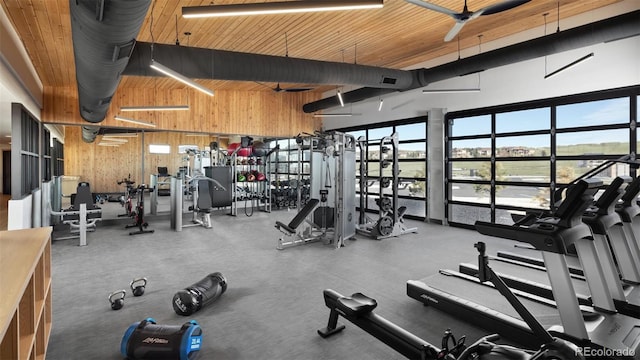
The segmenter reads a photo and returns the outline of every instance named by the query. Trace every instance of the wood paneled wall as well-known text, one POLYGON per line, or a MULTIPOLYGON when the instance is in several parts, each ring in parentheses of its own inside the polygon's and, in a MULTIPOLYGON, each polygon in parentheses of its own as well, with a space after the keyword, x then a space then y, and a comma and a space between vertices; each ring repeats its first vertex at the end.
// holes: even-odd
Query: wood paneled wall
POLYGON ((180 166, 185 166, 185 154, 178 154, 178 145, 196 145, 202 150, 213 141, 219 141, 221 148, 226 148, 228 139, 218 139, 214 136, 190 136, 186 133, 165 131, 159 132, 146 132, 135 137, 125 138, 127 142, 119 146, 103 146, 97 145, 103 136, 99 136, 94 143, 85 143, 81 138, 81 128, 77 126, 67 126, 65 130, 65 175, 80 176, 81 181, 89 182, 93 192, 108 193, 123 191, 123 186, 116 183, 131 174, 131 178, 138 184, 149 184, 150 175, 157 173, 157 167, 163 166, 168 168, 170 174, 176 174, 180 166), (149 154, 149 144, 155 144, 170 145, 171 154, 149 154), (142 160, 144 156, 144 169, 142 169, 142 160))
MULTIPOLYGON (((269 136, 274 137, 287 137, 294 136, 300 132, 311 132, 315 129, 319 129, 320 122, 310 114, 303 113, 302 106, 306 103, 318 100, 322 94, 316 92, 278 93, 271 91, 246 91, 218 90, 212 97, 189 88, 175 89, 124 88, 117 91, 114 96, 109 110, 104 121, 95 125, 104 127, 139 128, 149 128, 115 120, 114 116, 119 115, 149 122, 156 124, 156 129, 173 130, 219 134, 269 136), (120 106, 167 105, 186 105, 190 106, 190 111, 166 111, 120 112, 120 106)), ((48 123, 91 125, 80 117, 75 87, 45 87, 44 106, 42 121, 48 123)))
POLYGON ((290 93, 279 93, 268 91, 216 91, 215 96, 211 97, 189 89, 123 89, 117 91, 104 121, 95 125, 100 127, 119 128, 133 128, 149 130, 169 130, 157 132, 144 132, 144 145, 141 134, 136 138, 127 138, 128 142, 118 147, 99 146, 100 136, 92 143, 85 143, 82 139, 80 125, 93 125, 80 118, 75 87, 63 88, 45 87, 43 122, 71 125, 65 127, 64 149, 65 153, 65 174, 80 176, 82 181, 90 182, 93 192, 118 192, 123 188, 115 182, 130 175, 137 184, 148 183, 150 174, 157 173, 157 166, 167 166, 170 173, 175 174, 182 163, 183 154, 178 154, 178 144, 197 145, 202 149, 212 141, 220 140, 216 135, 248 135, 260 137, 292 137, 301 132, 312 132, 320 127, 321 121, 302 111, 303 104, 316 100, 321 96, 312 92, 290 93), (120 106, 155 105, 179 105, 190 104, 190 111, 120 112, 120 106), (114 120, 115 114, 154 123, 158 126, 154 129, 114 120), (149 154, 148 144, 166 144, 171 146, 171 155, 149 154), (205 133, 211 136, 187 136, 189 133, 205 133), (144 169, 141 168, 144 155, 144 169))

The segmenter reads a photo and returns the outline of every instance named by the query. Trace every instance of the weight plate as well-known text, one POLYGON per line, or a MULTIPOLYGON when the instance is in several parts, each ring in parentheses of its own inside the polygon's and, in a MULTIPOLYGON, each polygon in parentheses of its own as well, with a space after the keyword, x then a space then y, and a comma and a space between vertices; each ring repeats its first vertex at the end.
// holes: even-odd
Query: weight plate
POLYGON ((385 212, 388 212, 392 210, 393 205, 392 203, 392 199, 388 197, 382 197, 379 202, 380 209, 385 212))
POLYGON ((394 226, 392 217, 387 216, 383 216, 378 220, 377 225, 377 230, 379 234, 383 236, 387 236, 391 234, 394 226))

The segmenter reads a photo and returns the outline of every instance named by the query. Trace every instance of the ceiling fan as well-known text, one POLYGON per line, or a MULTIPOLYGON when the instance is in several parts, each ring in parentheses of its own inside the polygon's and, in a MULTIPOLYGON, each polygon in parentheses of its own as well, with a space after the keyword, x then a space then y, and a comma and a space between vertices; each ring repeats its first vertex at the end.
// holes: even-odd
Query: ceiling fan
POLYGON ((532 0, 505 0, 496 4, 487 6, 476 11, 469 11, 467 5, 467 0, 465 0, 463 11, 459 13, 432 3, 420 0, 404 0, 410 3, 435 11, 451 16, 456 22, 454 26, 447 34, 444 40, 449 41, 453 39, 467 22, 476 18, 482 15, 489 15, 494 14, 511 9, 531 1, 532 0))
POLYGON ((277 93, 284 92, 299 92, 308 91, 314 89, 311 87, 301 87, 283 88, 281 87, 279 81, 276 86, 277 87, 272 87, 266 84, 256 81, 256 83, 269 88, 275 92, 277 93))

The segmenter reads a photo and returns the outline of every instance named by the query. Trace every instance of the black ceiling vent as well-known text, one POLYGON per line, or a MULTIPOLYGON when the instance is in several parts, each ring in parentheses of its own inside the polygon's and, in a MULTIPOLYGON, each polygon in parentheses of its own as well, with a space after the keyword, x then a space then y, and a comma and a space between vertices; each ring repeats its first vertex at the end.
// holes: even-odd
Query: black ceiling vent
POLYGON ((396 84, 397 79, 388 77, 383 77, 382 82, 382 84, 396 84))

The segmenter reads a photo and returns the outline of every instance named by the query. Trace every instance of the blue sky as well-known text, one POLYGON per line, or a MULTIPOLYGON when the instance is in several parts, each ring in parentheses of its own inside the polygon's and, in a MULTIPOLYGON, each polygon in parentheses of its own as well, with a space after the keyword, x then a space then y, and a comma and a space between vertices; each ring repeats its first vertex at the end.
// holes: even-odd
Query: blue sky
MULTIPOLYGON (((562 128, 625 123, 629 123, 629 98, 620 98, 558 106, 556 112, 558 128, 562 128)), ((550 108, 539 108, 535 109, 496 114, 496 133, 519 131, 550 129, 550 108)), ((628 142, 628 128, 619 130, 593 131, 557 134, 557 145, 593 144, 607 142, 628 142)), ((452 136, 483 134, 490 134, 490 115, 474 117, 454 120, 452 136)), ((504 138, 496 139, 498 146, 549 147, 549 136, 539 135, 504 138)), ((479 139, 477 140, 453 143, 453 147, 486 147, 489 139, 479 139)))

